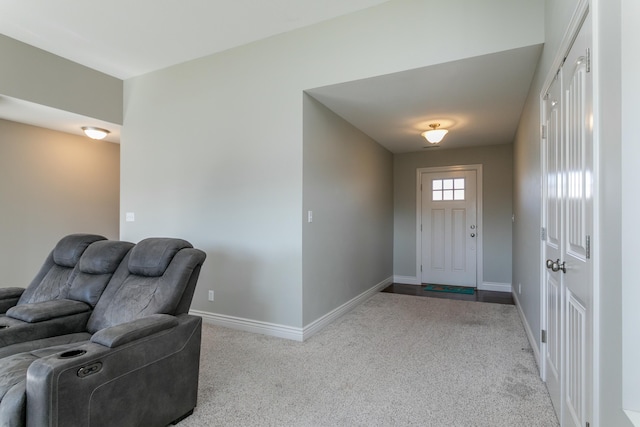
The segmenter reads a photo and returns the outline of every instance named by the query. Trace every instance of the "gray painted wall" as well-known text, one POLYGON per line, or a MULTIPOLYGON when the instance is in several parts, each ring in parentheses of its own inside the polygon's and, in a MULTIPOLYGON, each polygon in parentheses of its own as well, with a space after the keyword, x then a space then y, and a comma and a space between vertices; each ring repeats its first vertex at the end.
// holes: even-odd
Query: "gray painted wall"
MULTIPOLYGON (((623 74, 621 67, 621 41, 634 46, 638 37, 633 37, 631 29, 640 26, 639 16, 626 15, 623 25, 621 4, 631 7, 627 0, 614 0, 605 2, 593 2, 591 9, 595 17, 592 69, 600 87, 595 96, 595 117, 594 128, 601 147, 597 168, 599 172, 599 210, 596 217, 600 231, 594 242, 594 251, 599 252, 600 262, 595 268, 601 291, 594 295, 595 312, 600 316, 595 332, 600 339, 600 348, 596 356, 596 382, 595 397, 599 402, 600 411, 595 422, 602 426, 631 426, 623 411, 622 329, 623 321, 623 285, 637 288, 635 256, 626 267, 622 265, 622 230, 621 226, 622 188, 621 171, 625 165, 637 172, 638 155, 631 150, 629 157, 621 157, 621 147, 638 145, 632 135, 636 133, 637 109, 629 109, 634 118, 626 122, 626 129, 621 126, 622 94, 628 86, 631 90, 638 81, 637 74, 623 74), (633 284, 622 282, 621 271, 633 271, 633 284), (625 140, 621 135, 621 129, 633 130, 625 140)), ((534 79, 517 134, 514 147, 514 206, 516 221, 514 225, 514 284, 522 283, 522 294, 517 296, 533 335, 540 336, 540 207, 541 181, 539 128, 540 124, 539 95, 577 2, 573 0, 546 0, 545 5, 545 47, 534 79)), ((628 183, 635 183, 639 178, 636 172, 628 183)), ((638 246, 634 238, 633 248, 638 246)))
POLYGON ((119 187, 119 145, 3 120, 0 120, 0 243, 0 270, 2 274, 1 287, 28 285, 57 241, 66 234, 84 232, 100 234, 113 239, 118 239, 119 187))
MULTIPOLYGON (((125 81, 125 113, 122 142, 121 238, 135 241, 150 235, 177 235, 188 239, 209 253, 194 298, 193 309, 294 327, 302 327, 303 275, 302 243, 303 219, 303 90, 359 79, 540 43, 543 38, 543 4, 537 0, 506 1, 502 0, 429 2, 421 0, 397 0, 329 21, 125 81), (136 212, 136 222, 124 222, 124 212, 136 212), (207 289, 215 289, 216 302, 206 301, 207 289), (447 47, 427 49, 425 45, 447 47), (434 20, 433 16, 452 18, 434 20)), ((337 301, 318 301, 318 306, 336 306, 337 301)))
POLYGON ((107 75, 0 34, 0 56, 2 63, 0 70, 0 94, 42 105, 122 125, 123 115, 123 81, 107 75))
POLYGON ((513 171, 512 146, 507 144, 473 148, 468 148, 445 150, 434 149, 425 152, 398 154, 394 156, 394 275, 401 276, 416 277, 416 169, 427 167, 479 164, 483 165, 483 243, 483 282, 506 283, 511 284, 512 224, 512 187, 513 171))
POLYGON ((393 228, 393 158, 390 152, 308 95, 304 95, 303 196, 303 212, 313 211, 313 223, 303 222, 303 312, 304 326, 308 324, 392 276, 393 228))

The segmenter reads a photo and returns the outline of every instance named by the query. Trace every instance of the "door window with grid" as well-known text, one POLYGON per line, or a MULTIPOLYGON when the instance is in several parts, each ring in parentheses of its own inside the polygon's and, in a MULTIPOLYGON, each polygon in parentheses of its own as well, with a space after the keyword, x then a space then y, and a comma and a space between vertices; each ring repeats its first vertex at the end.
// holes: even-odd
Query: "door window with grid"
POLYGON ((465 178, 448 178, 446 179, 432 179, 432 201, 465 201, 465 178))

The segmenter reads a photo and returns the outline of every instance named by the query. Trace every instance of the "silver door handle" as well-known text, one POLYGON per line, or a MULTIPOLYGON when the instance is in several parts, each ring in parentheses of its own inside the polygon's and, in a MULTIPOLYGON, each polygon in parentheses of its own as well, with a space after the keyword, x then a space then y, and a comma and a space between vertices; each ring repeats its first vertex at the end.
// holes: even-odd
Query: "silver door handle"
POLYGON ((561 270, 561 271, 566 274, 566 271, 565 262, 559 263, 559 259, 556 263, 556 269, 553 271, 557 271, 561 270))
POLYGON ((560 261, 558 258, 555 262, 549 259, 547 259, 546 262, 546 268, 550 269, 554 272, 560 271, 560 270, 564 273, 566 273, 566 269, 565 262, 560 263, 560 261))

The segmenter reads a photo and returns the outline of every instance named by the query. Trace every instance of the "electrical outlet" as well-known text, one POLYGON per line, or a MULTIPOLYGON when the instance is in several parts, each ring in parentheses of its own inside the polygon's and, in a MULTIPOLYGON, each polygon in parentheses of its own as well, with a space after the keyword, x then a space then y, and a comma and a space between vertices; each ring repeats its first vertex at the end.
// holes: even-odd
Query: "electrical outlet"
POLYGON ((208 293, 208 300, 212 302, 214 301, 214 290, 209 290, 208 293))
POLYGON ((521 294, 521 283, 519 283, 518 286, 518 294, 521 294))

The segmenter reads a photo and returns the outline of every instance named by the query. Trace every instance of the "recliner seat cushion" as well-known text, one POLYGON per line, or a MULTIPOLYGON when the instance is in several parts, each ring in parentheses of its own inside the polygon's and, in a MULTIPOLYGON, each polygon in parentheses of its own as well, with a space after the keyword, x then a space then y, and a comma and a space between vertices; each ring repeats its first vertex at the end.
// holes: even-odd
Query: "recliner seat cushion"
POLYGON ((29 366, 37 357, 27 353, 18 356, 3 359, 0 368, 0 419, 3 425, 10 426, 17 426, 26 425, 26 373, 29 366))

